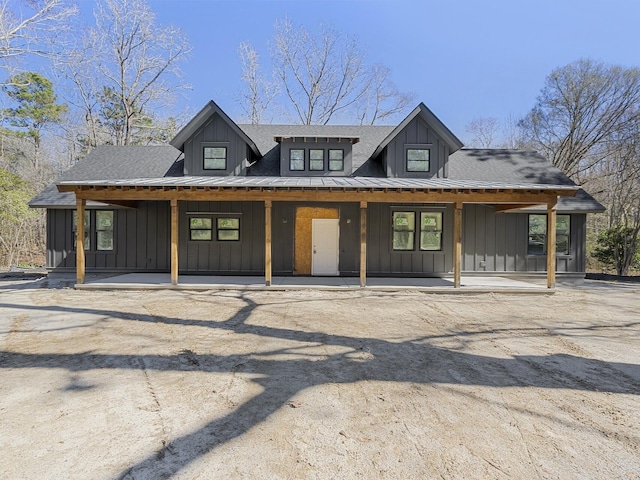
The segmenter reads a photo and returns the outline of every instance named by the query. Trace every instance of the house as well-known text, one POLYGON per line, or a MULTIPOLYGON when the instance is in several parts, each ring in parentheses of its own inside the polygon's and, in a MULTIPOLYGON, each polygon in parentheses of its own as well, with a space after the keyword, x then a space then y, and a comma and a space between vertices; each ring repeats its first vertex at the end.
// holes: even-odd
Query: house
POLYGON ((585 277, 586 214, 603 211, 603 207, 539 154, 527 151, 463 149, 461 141, 422 103, 397 126, 236 125, 212 100, 165 146, 100 146, 32 200, 30 207, 47 208, 47 267, 54 271, 76 271, 78 284, 84 282, 85 272, 170 272, 173 285, 178 283, 180 274, 264 275, 267 287, 273 275, 359 276, 363 287, 368 276, 450 276, 457 288, 461 275, 523 274, 547 276, 548 287, 554 286, 557 276, 585 277))

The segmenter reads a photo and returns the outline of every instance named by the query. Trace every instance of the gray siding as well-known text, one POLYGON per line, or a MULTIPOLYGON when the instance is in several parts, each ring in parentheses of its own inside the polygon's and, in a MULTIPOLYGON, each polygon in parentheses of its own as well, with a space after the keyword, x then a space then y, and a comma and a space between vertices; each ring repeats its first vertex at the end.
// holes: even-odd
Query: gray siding
POLYGON ((332 208, 338 208, 340 221, 339 254, 339 270, 341 275, 358 275, 360 266, 360 214, 359 203, 308 203, 274 202, 272 213, 272 267, 274 275, 292 275, 294 270, 294 251, 295 217, 296 207, 301 206, 332 208))
POLYGON ((184 152, 185 156, 184 171, 185 175, 208 176, 214 176, 245 175, 247 162, 251 160, 248 146, 219 115, 214 114, 209 121, 184 144, 184 152), (218 146, 227 148, 227 170, 204 170, 203 165, 203 150, 204 146, 218 146))
POLYGON ((446 165, 450 151, 447 145, 420 117, 416 117, 389 143, 382 153, 383 164, 388 177, 441 178, 446 177, 446 165), (406 157, 405 150, 409 146, 430 148, 430 172, 406 172, 406 157))
POLYGON ((264 274, 264 240, 265 236, 264 223, 264 202, 200 202, 190 201, 179 203, 180 214, 179 229, 179 273, 264 274), (216 241, 216 219, 225 215, 240 218, 240 241, 216 241), (213 219, 213 241, 190 241, 189 236, 189 221, 190 217, 201 217, 213 219))
MULTIPOLYGON (((481 205, 465 205, 463 213, 463 259, 462 270, 468 272, 546 272, 546 255, 527 255, 528 213, 496 213, 493 207, 481 205)), ((570 255, 557 256, 557 272, 584 273, 586 265, 585 236, 586 214, 571 214, 570 255)))
MULTIPOLYGON (((86 271, 138 271, 161 272, 168 271, 170 267, 170 259, 169 206, 168 202, 138 202, 138 209, 114 209, 114 251, 86 250, 86 271)), ((54 269, 74 269, 76 264, 73 227, 73 209, 48 209, 47 214, 47 267, 54 269)), ((95 232, 92 228, 91 244, 95 246, 95 232)), ((91 214, 93 220, 95 210, 88 210, 91 214)))
POLYGON ((320 141, 308 141, 304 142, 298 141, 294 142, 288 139, 281 142, 280 159, 280 176, 347 176, 351 174, 353 169, 352 152, 352 143, 348 140, 326 142, 320 141), (344 154, 344 169, 339 171, 330 171, 328 168, 329 159, 328 158, 328 149, 334 149, 343 150, 344 154), (290 149, 305 149, 305 171, 290 171, 290 149), (323 171, 309 169, 309 149, 323 149, 325 155, 323 171))
POLYGON ((390 204, 370 203, 368 207, 367 230, 367 270, 370 275, 379 275, 435 276, 452 271, 453 267, 453 210, 451 206, 439 208, 435 206, 410 204, 390 204), (442 252, 424 252, 420 251, 402 252, 392 250, 392 210, 421 211, 443 211, 442 252))

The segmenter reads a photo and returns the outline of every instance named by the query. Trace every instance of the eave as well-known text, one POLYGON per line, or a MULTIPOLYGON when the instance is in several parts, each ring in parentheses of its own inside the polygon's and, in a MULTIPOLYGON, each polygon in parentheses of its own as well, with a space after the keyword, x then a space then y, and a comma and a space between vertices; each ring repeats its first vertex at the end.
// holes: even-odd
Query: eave
POLYGON ((574 196, 578 188, 558 186, 472 188, 468 187, 402 187, 376 186, 358 187, 350 186, 238 185, 107 185, 73 184, 66 183, 57 185, 60 192, 74 192, 77 199, 93 200, 107 203, 138 200, 223 201, 305 201, 328 202, 395 202, 418 203, 475 203, 498 204, 541 205, 556 201, 559 196, 574 196))

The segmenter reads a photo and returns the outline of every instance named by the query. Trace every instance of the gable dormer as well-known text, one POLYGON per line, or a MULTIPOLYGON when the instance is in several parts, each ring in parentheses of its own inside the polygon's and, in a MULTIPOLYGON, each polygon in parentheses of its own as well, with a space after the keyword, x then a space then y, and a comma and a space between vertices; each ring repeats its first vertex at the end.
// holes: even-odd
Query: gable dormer
POLYGON ((373 153, 372 158, 380 158, 387 177, 418 178, 447 178, 447 164, 450 155, 461 148, 463 144, 422 102, 389 134, 373 153))
POLYGON ((273 139, 280 144, 280 176, 347 176, 351 174, 353 167, 352 146, 360 141, 358 137, 334 136, 277 136, 273 139))
POLYGON ((215 102, 211 101, 171 140, 170 144, 184 153, 184 175, 199 176, 244 176, 250 163, 261 156, 260 152, 255 144, 222 110, 215 102))

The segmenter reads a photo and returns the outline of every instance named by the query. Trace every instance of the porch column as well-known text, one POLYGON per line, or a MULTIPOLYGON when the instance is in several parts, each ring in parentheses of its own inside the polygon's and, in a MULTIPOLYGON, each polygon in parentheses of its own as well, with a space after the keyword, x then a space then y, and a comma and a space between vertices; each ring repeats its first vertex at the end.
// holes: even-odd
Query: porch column
POLYGON ((76 199, 76 217, 77 221, 76 230, 76 282, 82 285, 85 281, 85 227, 84 223, 86 199, 76 199))
POLYGON ((265 286, 271 286, 272 280, 272 200, 265 200, 265 286))
POLYGON ((557 199, 552 202, 548 203, 547 208, 547 288, 554 288, 556 281, 556 213, 557 199))
POLYGON ((360 204, 360 287, 362 288, 366 286, 366 274, 367 252, 366 244, 367 228, 367 201, 361 201, 360 204))
POLYGON ((171 285, 178 285, 178 240, 179 236, 178 209, 178 199, 170 199, 171 213, 171 285))
POLYGON ((454 205, 454 274, 454 288, 460 288, 461 284, 461 270, 462 248, 462 216, 463 202, 456 202, 454 205))

